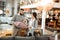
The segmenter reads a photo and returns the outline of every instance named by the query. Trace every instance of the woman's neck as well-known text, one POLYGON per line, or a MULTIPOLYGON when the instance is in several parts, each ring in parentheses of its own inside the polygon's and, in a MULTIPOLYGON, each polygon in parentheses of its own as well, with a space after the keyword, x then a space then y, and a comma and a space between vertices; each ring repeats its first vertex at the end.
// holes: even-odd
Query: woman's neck
POLYGON ((32 19, 35 19, 33 16, 32 19))

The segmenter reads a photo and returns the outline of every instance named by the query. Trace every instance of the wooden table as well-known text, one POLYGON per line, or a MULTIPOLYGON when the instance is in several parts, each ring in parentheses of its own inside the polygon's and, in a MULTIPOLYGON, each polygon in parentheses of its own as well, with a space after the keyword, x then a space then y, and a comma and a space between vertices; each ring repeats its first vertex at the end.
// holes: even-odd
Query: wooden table
POLYGON ((11 35, 12 37, 13 32, 13 28, 14 26, 13 25, 5 24, 0 24, 0 37, 11 35))

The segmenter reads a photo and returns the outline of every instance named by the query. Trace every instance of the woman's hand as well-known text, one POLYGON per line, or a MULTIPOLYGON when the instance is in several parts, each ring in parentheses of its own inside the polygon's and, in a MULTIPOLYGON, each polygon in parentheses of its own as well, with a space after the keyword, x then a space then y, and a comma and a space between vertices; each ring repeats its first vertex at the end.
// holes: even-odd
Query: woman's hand
POLYGON ((29 26, 29 30, 30 29, 33 27, 29 26))

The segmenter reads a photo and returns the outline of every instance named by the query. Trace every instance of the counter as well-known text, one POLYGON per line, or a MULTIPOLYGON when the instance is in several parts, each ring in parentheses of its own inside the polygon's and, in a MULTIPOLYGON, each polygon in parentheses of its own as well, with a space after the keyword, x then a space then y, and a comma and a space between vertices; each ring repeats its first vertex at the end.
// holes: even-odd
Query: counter
POLYGON ((13 27, 13 25, 5 24, 0 24, 0 37, 10 35, 12 36, 13 32, 14 25, 13 27))

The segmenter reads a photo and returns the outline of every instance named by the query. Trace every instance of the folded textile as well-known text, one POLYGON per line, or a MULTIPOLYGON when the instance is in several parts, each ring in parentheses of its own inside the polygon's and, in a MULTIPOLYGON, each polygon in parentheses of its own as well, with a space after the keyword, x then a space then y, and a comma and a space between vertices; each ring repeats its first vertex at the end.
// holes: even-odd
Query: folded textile
POLYGON ((27 28, 27 25, 22 22, 14 22, 14 25, 19 28, 27 28))

